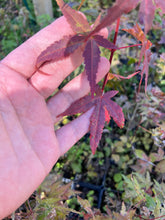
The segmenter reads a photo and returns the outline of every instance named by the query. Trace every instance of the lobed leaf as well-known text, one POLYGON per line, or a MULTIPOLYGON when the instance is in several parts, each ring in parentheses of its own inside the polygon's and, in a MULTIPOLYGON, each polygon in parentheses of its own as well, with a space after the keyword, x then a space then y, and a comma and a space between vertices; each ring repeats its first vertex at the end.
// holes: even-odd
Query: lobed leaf
POLYGON ((111 116, 118 126, 122 128, 124 125, 124 113, 123 115, 122 109, 118 104, 111 100, 109 99, 118 93, 118 91, 108 91, 110 92, 105 93, 103 97, 103 101, 104 105, 109 113, 110 115, 111 116))
POLYGON ((105 122, 105 111, 102 104, 102 98, 100 98, 97 102, 96 106, 90 119, 90 124, 89 128, 90 132, 90 144, 93 155, 94 154, 101 138, 105 122))
POLYGON ((85 66, 85 69, 90 86, 91 90, 91 94, 93 98, 96 88, 96 76, 98 68, 98 64, 100 60, 100 51, 95 40, 91 38, 87 43, 83 54, 85 66))
POLYGON ((92 31, 93 30, 100 24, 101 20, 101 14, 99 14, 94 23, 92 27, 92 31))
POLYGON ((147 48, 148 50, 150 46, 151 48, 152 43, 148 40, 147 39, 145 34, 142 30, 138 24, 137 22, 136 25, 129 29, 122 29, 125 31, 129 33, 133 36, 138 40, 142 42, 144 44, 147 40, 148 42, 148 48, 147 48))
POLYGON ((41 53, 38 57, 36 63, 36 67, 38 68, 44 64, 44 63, 52 61, 56 61, 68 56, 81 46, 85 37, 84 36, 80 36, 76 35, 74 36, 64 36, 63 39, 60 40, 55 42, 48 47, 43 51, 41 53))
POLYGON ((114 21, 116 21, 123 13, 127 13, 131 10, 135 8, 139 1, 140 0, 118 0, 114 6, 108 9, 108 11, 107 15, 103 18, 98 26, 96 26, 96 27, 90 34, 90 36, 94 35, 96 33, 101 30, 101 29, 111 25, 114 21))
MULTIPOLYGON (((123 6, 125 7, 125 9, 124 13, 128 13, 129 12, 137 6, 140 1, 141 0, 131 0, 127 1, 128 3, 128 5, 123 6)), ((123 3, 123 0, 116 0, 116 4, 120 5, 121 4, 123 3)))
POLYGON ((153 0, 155 1, 150 0, 141 0, 141 2, 139 10, 139 15, 138 15, 140 23, 143 24, 144 24, 145 28, 145 33, 147 33, 151 28, 155 14, 155 12, 156 8, 160 8, 164 14, 165 12, 165 1, 163 0, 153 0), (155 5, 154 3, 155 2, 155 5))
POLYGON ((156 8, 152 1, 153 0, 148 1, 150 0, 142 0, 141 5, 140 3, 139 15, 138 13, 139 20, 141 24, 144 24, 145 28, 145 33, 147 33, 151 28, 152 24, 155 14, 155 10, 156 8))
POLYGON ((91 100, 91 96, 90 95, 86 95, 88 96, 85 96, 74 102, 73 102, 69 108, 61 114, 56 117, 70 115, 73 115, 79 113, 84 113, 90 109, 91 108, 92 108, 95 102, 95 99, 91 100))
POLYGON ((104 94, 104 97, 105 99, 114 97, 118 92, 119 91, 113 90, 111 91, 109 91, 104 94))
POLYGON ((119 48, 117 46, 102 36, 100 35, 94 35, 93 37, 95 41, 96 41, 98 45, 108 49, 112 49, 116 50, 119 48))
POLYGON ((140 92, 140 88, 142 81, 144 73, 146 74, 145 79, 145 92, 147 89, 148 74, 149 70, 149 64, 151 57, 150 59, 151 55, 151 51, 149 49, 152 45, 152 44, 146 37, 144 32, 143 32, 138 24, 136 24, 133 28, 129 29, 122 29, 125 31, 131 34, 132 35, 138 40, 142 42, 142 48, 140 53, 139 64, 140 66, 140 63, 144 55, 143 68, 141 72, 141 77, 139 85, 139 90, 140 92))
POLYGON ((101 89, 97 87, 96 94, 93 98, 89 95, 85 96, 78 100, 72 103, 71 105, 66 111, 59 115, 60 116, 70 115, 85 112, 93 107, 94 107, 93 113, 92 114, 90 118, 90 123, 89 127, 90 135, 90 143, 93 155, 95 153, 96 149, 101 138, 102 133, 105 122, 109 122, 110 118, 112 117, 119 127, 123 127, 124 123, 124 116, 121 107, 116 103, 111 100, 109 100, 119 92, 117 91, 110 91, 106 93, 103 96, 101 93, 101 89))
POLYGON ((70 25, 72 29, 75 33, 82 33, 91 31, 91 28, 88 22, 84 16, 79 12, 73 9, 67 4, 62 0, 56 0, 56 1, 60 8, 63 14, 67 20, 70 25))

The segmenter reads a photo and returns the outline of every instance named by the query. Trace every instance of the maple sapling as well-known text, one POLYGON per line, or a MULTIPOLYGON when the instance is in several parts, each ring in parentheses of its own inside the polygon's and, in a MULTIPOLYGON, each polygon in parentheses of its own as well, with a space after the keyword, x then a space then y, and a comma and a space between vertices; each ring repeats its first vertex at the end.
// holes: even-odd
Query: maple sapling
MULTIPOLYGON (((66 35, 60 41, 56 41, 44 50, 38 57, 36 64, 37 69, 38 69, 47 62, 56 61, 63 59, 69 56, 77 50, 81 49, 80 55, 84 57, 85 71, 90 87, 90 94, 83 97, 71 104, 71 106, 58 116, 71 115, 88 111, 92 106, 94 109, 90 119, 90 123, 89 127, 90 135, 90 143, 93 155, 101 138, 101 137, 105 121, 110 122, 111 116, 116 123, 121 129, 124 125, 124 115, 120 106, 110 99, 118 93, 118 91, 111 91, 104 93, 104 89, 110 75, 110 73, 106 74, 102 87, 102 89, 97 85, 96 80, 98 69, 98 65, 100 61, 100 47, 104 47, 110 51, 110 56, 109 61, 111 65, 114 54, 116 50, 120 50, 131 46, 121 47, 122 48, 116 46, 116 42, 119 29, 121 14, 129 12, 137 6, 140 1, 141 3, 140 9, 142 12, 142 7, 144 4, 145 0, 116 0, 116 4, 107 10, 107 15, 101 19, 100 14, 92 26, 88 22, 85 16, 81 13, 73 9, 62 0, 56 0, 62 12, 74 33, 73 35, 66 35), (113 43, 99 34, 100 30, 109 26, 117 20, 117 23, 113 43)), ((147 32, 151 26, 149 22, 147 27, 145 25, 145 33, 143 32, 138 24, 129 29, 123 29, 127 32, 134 36, 142 44, 130 45, 133 46, 137 46, 141 45, 142 47, 139 60, 139 66, 144 56, 143 67, 141 73, 141 79, 139 85, 139 90, 142 82, 143 74, 146 73, 145 82, 145 92, 147 88, 147 84, 149 65, 151 54, 150 48, 152 44, 146 37, 147 32)), ((111 74, 111 78, 116 77, 119 79, 128 79, 139 73, 140 71, 133 73, 126 77, 115 74, 111 74)), ((162 6, 158 0, 154 0, 157 4, 162 6)))

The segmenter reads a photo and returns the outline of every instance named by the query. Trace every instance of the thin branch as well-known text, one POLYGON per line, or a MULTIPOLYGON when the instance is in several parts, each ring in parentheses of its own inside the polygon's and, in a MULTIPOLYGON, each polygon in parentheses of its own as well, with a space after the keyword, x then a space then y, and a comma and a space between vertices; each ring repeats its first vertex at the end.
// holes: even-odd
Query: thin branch
MULTIPOLYGON (((113 43, 116 44, 118 32, 119 32, 120 18, 118 18, 117 21, 115 33, 113 43)), ((106 84, 108 80, 108 73, 107 73, 104 79, 103 85, 102 87, 102 91, 103 93, 106 84)), ((113 49, 111 51, 110 59, 109 57, 110 67, 111 67, 113 57, 114 53, 114 52, 117 50, 113 49)))
POLYGON ((127 48, 131 47, 142 46, 142 44, 134 44, 136 45, 132 45, 121 47, 117 48, 120 49, 118 50, 127 48))

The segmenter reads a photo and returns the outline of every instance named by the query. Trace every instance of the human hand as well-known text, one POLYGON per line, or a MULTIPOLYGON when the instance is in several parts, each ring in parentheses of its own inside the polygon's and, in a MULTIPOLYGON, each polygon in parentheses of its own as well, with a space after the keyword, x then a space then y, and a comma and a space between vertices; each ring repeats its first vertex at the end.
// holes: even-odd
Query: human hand
MULTIPOLYGON (((45 48, 55 41, 60 39, 65 35, 73 34, 72 30, 63 16, 44 29, 39 32, 11 53, 0 62, 0 155, 0 220, 8 215, 21 205, 33 192, 41 183, 49 172, 60 156, 69 150, 88 130, 89 120, 92 110, 87 112, 68 124, 54 132, 54 123, 59 122, 57 116, 68 108, 72 102, 87 94, 90 90, 88 81, 84 72, 71 81, 53 97, 48 102, 44 102, 69 74, 82 63, 82 59, 78 50, 71 56, 57 62, 45 64, 41 69, 46 74, 36 71, 35 65, 37 57, 45 48)), ((109 69, 109 62, 104 58, 101 59, 97 76, 97 81, 104 77, 109 69)))

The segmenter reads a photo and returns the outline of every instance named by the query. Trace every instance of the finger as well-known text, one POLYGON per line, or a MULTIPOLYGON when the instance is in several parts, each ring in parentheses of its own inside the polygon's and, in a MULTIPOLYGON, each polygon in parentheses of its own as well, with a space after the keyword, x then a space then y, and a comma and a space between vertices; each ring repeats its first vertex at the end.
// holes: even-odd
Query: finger
MULTIPOLYGON (((43 164, 45 168, 45 171, 49 171, 52 167, 52 165, 55 159, 52 152, 56 151, 55 153, 58 159, 58 151, 57 149, 58 143, 54 134, 54 128, 51 116, 47 109, 45 101, 33 88, 27 81, 24 77, 21 77, 17 72, 11 71, 6 67, 6 69, 1 68, 1 74, 0 83, 1 81, 0 94, 0 110, 3 114, 6 127, 7 130, 16 152, 21 158, 25 162, 26 153, 34 151, 34 155, 37 156, 36 158, 40 159, 40 165, 43 164), (4 96, 1 90, 6 92, 4 96)), ((29 161, 28 155, 27 157, 28 161, 29 161)))
POLYGON ((62 16, 54 21, 53 23, 49 25, 45 28, 40 31, 17 48, 13 51, 5 58, 1 61, 1 63, 6 65, 12 69, 22 74, 27 78, 28 78, 35 72, 36 68, 36 60, 40 53, 55 41, 59 40, 65 35, 67 35, 74 34, 70 26, 66 20, 64 16, 62 16))
POLYGON ((56 135, 57 139, 58 139, 60 152, 61 156, 67 152, 76 142, 88 132, 90 120, 90 117, 92 113, 93 109, 91 109, 73 121, 64 126, 56 131, 56 135))
MULTIPOLYGON (((60 119, 56 117, 58 115, 66 110, 70 105, 72 103, 78 99, 82 97, 87 94, 90 90, 90 88, 88 80, 86 75, 84 71, 83 73, 76 77, 72 80, 62 89, 53 97, 47 102, 47 105, 52 116, 54 123, 55 123, 60 119)), ((106 58, 102 57, 101 58, 98 69, 97 78, 97 82, 99 82, 105 75, 109 70, 110 67, 109 62, 106 58)))

